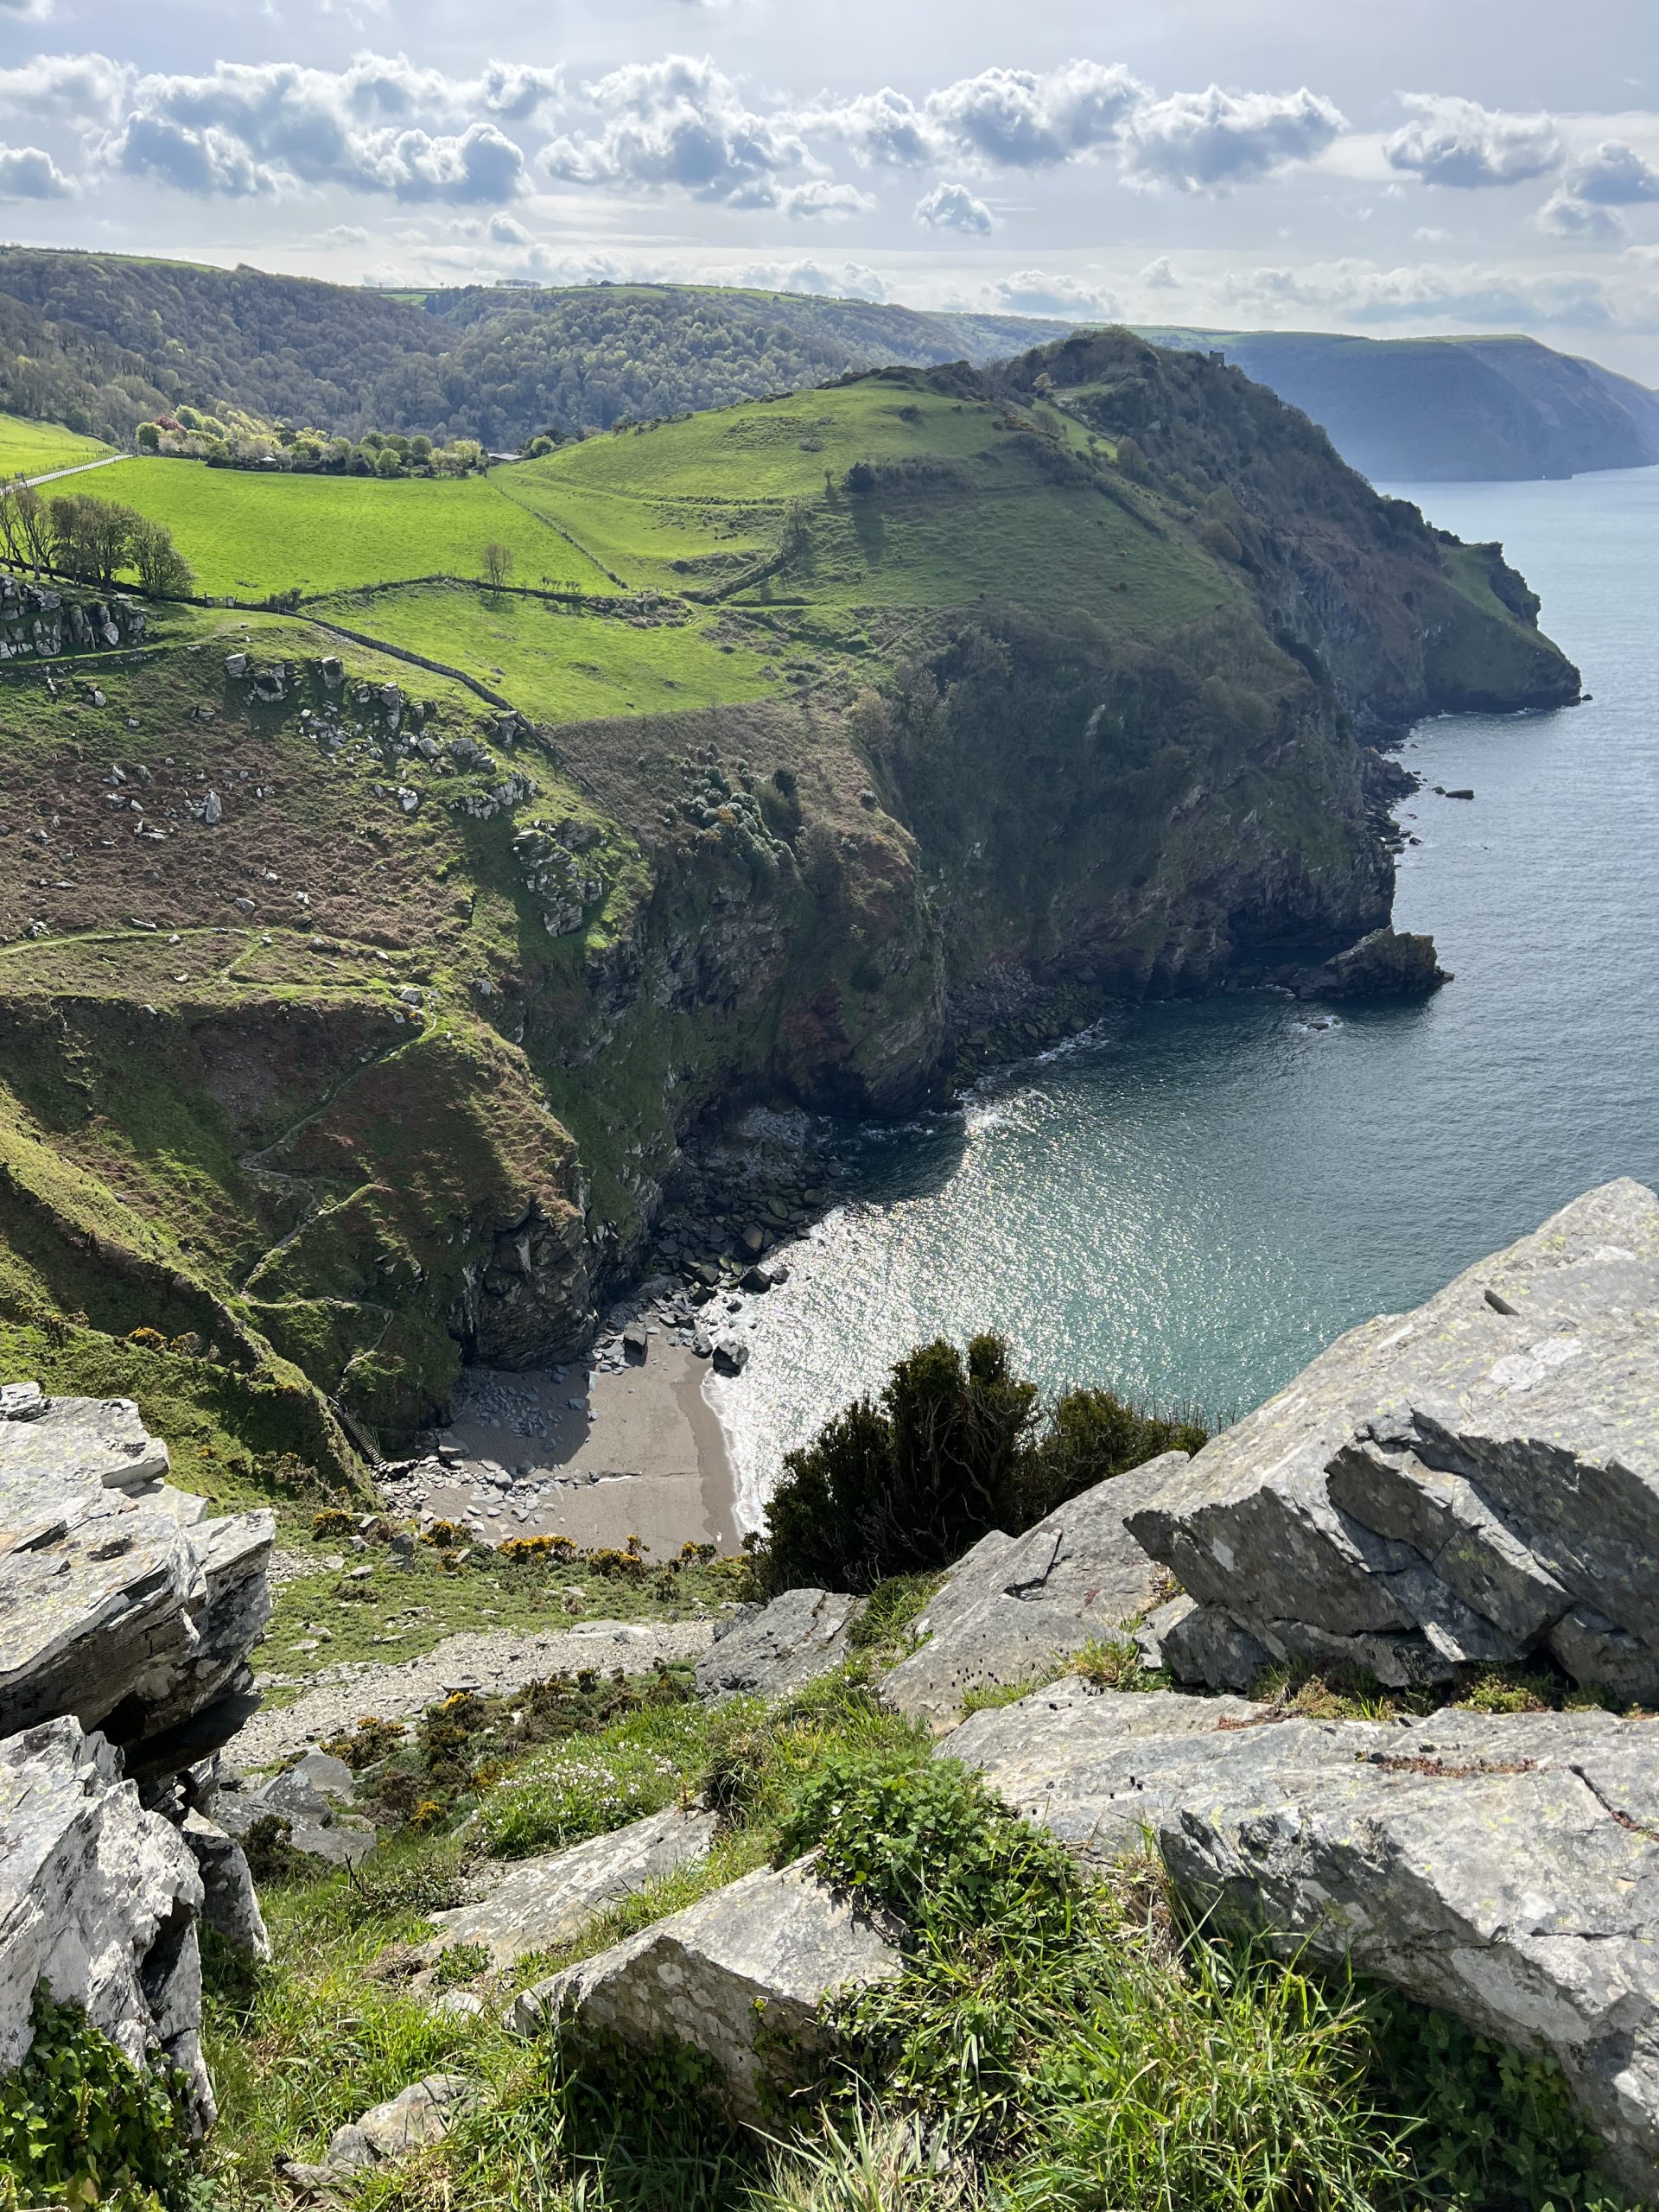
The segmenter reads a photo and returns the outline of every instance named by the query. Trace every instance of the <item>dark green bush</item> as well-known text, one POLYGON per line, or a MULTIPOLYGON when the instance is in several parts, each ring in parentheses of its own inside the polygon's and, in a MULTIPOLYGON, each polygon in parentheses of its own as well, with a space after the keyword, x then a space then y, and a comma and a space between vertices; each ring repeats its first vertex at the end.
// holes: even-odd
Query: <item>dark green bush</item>
POLYGON ((1077 1492, 1169 1449, 1194 1450, 1205 1441, 1205 1431, 1189 1420, 1161 1420, 1103 1390, 1075 1390, 1059 1401, 1040 1431, 1037 1386, 1013 1376, 1007 1343, 988 1333, 974 1338, 964 1357, 944 1339, 922 1346, 898 1362, 878 1400, 859 1399, 830 1421, 812 1443, 786 1455, 783 1477, 768 1508, 768 1538, 757 1567, 772 1592, 804 1584, 868 1591, 886 1579, 949 1567, 992 1529, 1018 1535, 1077 1492))
POLYGON ((34 2041, 20 2068, 0 2081, 0 2202, 11 2207, 55 2202, 181 2212, 207 2197, 192 2155, 188 2096, 182 2075, 137 2070, 114 2043, 91 2024, 80 2006, 56 2002, 44 1980, 35 1988, 32 2009, 34 2041))
POLYGON ((1597 2172, 1598 2140, 1576 2115, 1560 2069, 1545 2056, 1529 2056, 1482 2037, 1460 2021, 1389 1991, 1373 1995, 1366 2008, 1373 2055, 1370 2073, 1373 2094, 1414 2123, 1406 2140, 1428 2202, 1503 2212, 1615 2212, 1627 2202, 1597 2172))

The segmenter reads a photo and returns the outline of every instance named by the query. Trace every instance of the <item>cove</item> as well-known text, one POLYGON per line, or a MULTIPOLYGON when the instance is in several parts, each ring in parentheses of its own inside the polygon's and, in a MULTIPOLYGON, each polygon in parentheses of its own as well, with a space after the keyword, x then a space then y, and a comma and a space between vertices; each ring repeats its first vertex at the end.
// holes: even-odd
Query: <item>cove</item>
POLYGON ((1376 1312, 1406 1308, 1589 1185, 1622 1173, 1659 1184, 1659 468, 1542 482, 1394 487, 1465 539, 1499 539, 1543 600, 1542 626, 1581 666, 1591 703, 1545 715, 1444 718, 1419 726, 1400 757, 1430 785, 1474 789, 1472 804, 1419 792, 1397 810, 1403 829, 1422 840, 1402 853, 1395 918, 1401 928, 1432 931, 1456 982, 1424 1004, 1333 1009, 1262 993, 1148 1006, 1090 1040, 996 1078, 959 1113, 861 1134, 849 1144, 847 1200, 791 1253, 792 1277, 744 1317, 754 1356, 743 1377, 707 1385, 733 1450, 743 1523, 755 1523, 782 1455, 919 1338, 997 1328, 1045 1386, 1089 1381, 1225 1415, 1259 1403, 1337 1333, 1376 1312))

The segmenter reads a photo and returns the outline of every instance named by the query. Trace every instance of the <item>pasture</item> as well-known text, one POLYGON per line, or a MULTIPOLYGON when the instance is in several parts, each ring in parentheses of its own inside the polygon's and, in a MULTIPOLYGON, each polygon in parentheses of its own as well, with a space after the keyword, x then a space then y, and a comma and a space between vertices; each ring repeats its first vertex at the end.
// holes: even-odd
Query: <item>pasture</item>
POLYGON ((58 425, 0 413, 0 482, 73 467, 99 459, 111 452, 111 447, 58 425))
POLYGON ((166 524, 197 575, 196 589, 211 596, 264 597, 296 588, 307 595, 437 574, 478 575, 483 544, 495 540, 512 550, 515 581, 538 585, 543 576, 587 592, 605 593, 615 588, 598 568, 524 507, 503 493, 493 477, 390 480, 231 470, 186 461, 149 459, 127 461, 75 480, 70 488, 122 503, 166 524))
POLYGON ((624 616, 582 612, 544 601, 462 586, 419 586, 339 596, 308 611, 465 671, 505 694, 536 721, 559 723, 626 715, 650 715, 753 701, 784 690, 783 678, 764 675, 762 657, 743 645, 724 652, 703 635, 702 620, 641 629, 624 616))

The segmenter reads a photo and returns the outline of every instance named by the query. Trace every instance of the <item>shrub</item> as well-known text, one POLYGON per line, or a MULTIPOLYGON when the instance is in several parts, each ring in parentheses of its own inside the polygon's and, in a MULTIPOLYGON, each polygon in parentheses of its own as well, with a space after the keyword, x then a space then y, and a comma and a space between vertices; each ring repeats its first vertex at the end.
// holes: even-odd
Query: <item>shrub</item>
POLYGON ((336 1506, 319 1510, 313 1516, 313 1538, 317 1541, 349 1537, 357 1532, 356 1518, 349 1512, 336 1506))
POLYGON ((162 1332, 149 1325, 142 1325, 129 1332, 126 1342, 143 1349, 154 1351, 165 1351, 168 1348, 167 1339, 162 1332))
POLYGON ((68 2204, 162 2207, 178 2212, 202 2197, 190 2151, 190 2123, 183 2078, 175 2073, 137 2070, 116 2044, 92 2024, 80 2006, 56 2002, 44 1980, 35 1989, 31 2012, 34 2041, 19 2068, 0 2081, 0 2202, 11 2208, 56 2201, 68 2204))
POLYGON ((1008 1346, 998 1336, 982 1335, 962 1354, 943 1339, 921 1347, 897 1363, 878 1401, 859 1399, 830 1421, 811 1444, 785 1455, 783 1477, 771 1500, 761 1579, 772 1592, 804 1584, 868 1591, 884 1580, 948 1567, 994 1528, 1018 1535, 1077 1492, 1169 1449, 1195 1450, 1206 1438, 1197 1422, 1157 1417, 1103 1390, 1077 1390, 1061 1399, 1039 1432, 1037 1387, 1012 1375, 1008 1346))

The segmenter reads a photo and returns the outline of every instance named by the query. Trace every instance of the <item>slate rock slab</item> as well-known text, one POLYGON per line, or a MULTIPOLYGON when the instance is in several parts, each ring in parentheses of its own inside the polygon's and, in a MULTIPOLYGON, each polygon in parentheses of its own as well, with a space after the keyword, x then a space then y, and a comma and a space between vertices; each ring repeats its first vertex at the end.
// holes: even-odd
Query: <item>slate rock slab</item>
POLYGON ((1452 1711, 1407 1725, 1272 1719, 1229 1700, 1123 1695, 1088 1705, 1052 1694, 975 1716, 941 1746, 978 1766, 1010 1803, 1045 1825, 1088 1861, 1103 1865, 1149 1835, 1188 1903, 1376 1977, 1516 2048, 1554 2056, 1584 2116, 1604 2138, 1613 2171, 1644 2200, 1659 2190, 1659 1723, 1594 1712, 1497 1716, 1452 1711), (1160 1734, 1156 1711, 1160 1706, 1178 1725, 1160 1734))
POLYGON ((703 1699, 750 1693, 777 1699, 831 1671, 849 1657, 850 1632, 865 1607, 861 1599, 805 1586, 787 1592, 716 1634, 716 1642, 696 1669, 696 1689, 703 1699))
POLYGON ((1243 1656, 1230 1686, 1241 1687, 1253 1644, 1279 1660, 1355 1663, 1391 1686, 1450 1680, 1463 1664, 1506 1663, 1547 1653, 1581 1682, 1606 1687, 1624 1700, 1659 1704, 1659 1198, 1626 1179, 1586 1193, 1508 1249, 1475 1265, 1410 1316, 1377 1318, 1339 1339, 1277 1396, 1205 1446, 1171 1484, 1129 1516, 1131 1531, 1213 1620, 1188 1619, 1164 1646, 1165 1661, 1195 1681, 1225 1678, 1222 1654, 1230 1637, 1243 1656))
POLYGON ((1058 1658, 1117 1630, 1147 1609, 1164 1586, 1164 1578, 1127 1526, 1128 1519, 1155 1502, 1189 1465, 1185 1453, 1170 1452, 1101 1484, 1057 1509, 1020 1538, 990 1533, 958 1563, 915 1625, 926 1641, 885 1676, 880 1695, 893 1709, 942 1726, 954 1720, 969 1688, 1014 1683, 1040 1674, 1058 1658))
POLYGON ((669 2037, 706 2054, 716 2063, 734 2117, 759 2122, 766 2116, 769 2059, 756 2040, 761 2028, 810 2048, 818 2038, 817 2007, 826 1995, 895 1977, 902 1971, 893 1929, 880 1924, 817 1881, 810 1859, 777 1872, 762 1868, 621 1943, 521 1993, 508 2017, 512 2029, 528 2036, 556 2023, 611 2033, 641 2049, 669 2037))
POLYGON ((465 2076, 435 2074, 415 2082, 338 2130, 331 2139, 325 2164, 336 2172, 358 2171, 442 2141, 460 2119, 477 2107, 480 2094, 478 2084, 465 2076))
POLYGON ((266 1574, 275 1533, 268 1510, 207 1520, 207 1503, 168 1485, 167 1446, 147 1435, 132 1402, 44 1397, 12 1391, 0 1428, 0 1731, 10 1732, 67 1713, 120 1744, 133 1777, 182 1769, 225 1742, 252 1706, 249 1649, 270 1612, 266 1574))
POLYGON ((118 1757, 105 1739, 65 1715, 12 1735, 0 1747, 0 2070, 16 2067, 32 2043, 31 2005, 37 1984, 48 1978, 58 2000, 75 2002, 137 2066, 167 2061, 184 2071, 200 2125, 211 2124, 214 2103, 200 2045, 201 1984, 195 1918, 204 1894, 195 1860, 176 1828, 143 1807, 136 1784, 121 1778, 118 1757))
POLYGON ((505 1969, 528 1955, 569 1940, 599 1908, 635 1892, 676 1867, 706 1858, 717 1828, 715 1815, 668 1808, 560 1852, 493 1869, 490 1887, 476 1901, 431 1915, 442 1936, 426 1948, 434 1959, 450 1946, 480 1944, 489 1951, 492 1966, 505 1969))

